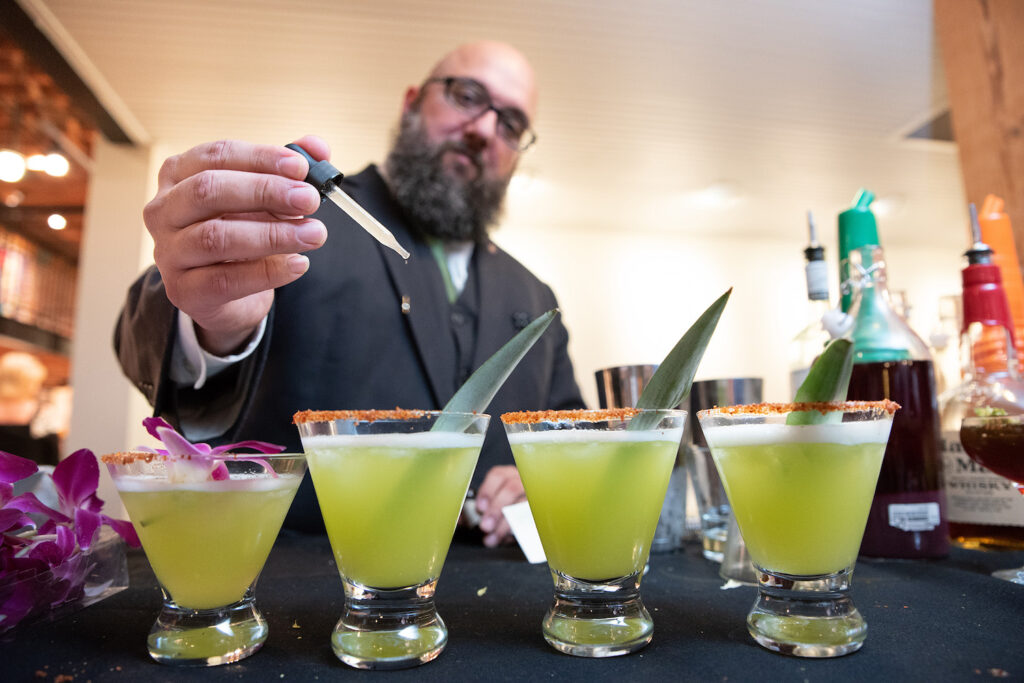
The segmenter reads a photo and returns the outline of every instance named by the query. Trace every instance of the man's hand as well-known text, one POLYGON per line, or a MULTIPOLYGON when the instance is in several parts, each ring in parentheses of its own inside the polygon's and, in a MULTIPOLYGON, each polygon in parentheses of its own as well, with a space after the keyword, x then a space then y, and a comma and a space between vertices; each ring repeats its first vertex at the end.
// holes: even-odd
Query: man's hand
MULTIPOLYGON (((193 319, 201 346, 214 355, 227 355, 245 343, 271 308, 274 288, 288 284, 304 274, 310 262, 302 253, 322 246, 328 236, 322 222, 302 217, 317 210, 321 200, 316 189, 303 181, 309 166, 303 156, 282 146, 256 145, 239 141, 221 141, 200 145, 164 161, 159 174, 159 191, 144 209, 144 221, 155 242, 154 257, 170 301, 193 319)), ((319 138, 307 136, 298 141, 315 159, 329 159, 329 147, 319 138)))
POLYGON ((491 467, 476 493, 476 509, 482 516, 479 527, 486 534, 483 541, 485 546, 492 547, 512 540, 511 530, 501 511, 505 506, 520 502, 526 498, 523 486, 517 470, 513 465, 491 467))

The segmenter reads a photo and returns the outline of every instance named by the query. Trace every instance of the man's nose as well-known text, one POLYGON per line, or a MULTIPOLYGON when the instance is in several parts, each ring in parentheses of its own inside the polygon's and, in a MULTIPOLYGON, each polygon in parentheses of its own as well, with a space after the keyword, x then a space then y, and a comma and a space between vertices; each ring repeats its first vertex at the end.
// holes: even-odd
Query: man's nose
POLYGON ((471 140, 475 149, 483 149, 497 134, 498 118, 497 113, 492 109, 488 109, 483 112, 469 121, 463 126, 464 136, 468 141, 471 140))

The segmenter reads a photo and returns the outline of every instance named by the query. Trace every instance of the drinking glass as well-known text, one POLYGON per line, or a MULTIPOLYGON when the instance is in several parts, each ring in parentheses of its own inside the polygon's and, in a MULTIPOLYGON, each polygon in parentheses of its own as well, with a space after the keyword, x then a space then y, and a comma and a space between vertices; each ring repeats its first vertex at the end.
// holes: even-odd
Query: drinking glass
MULTIPOLYGON (((1024 416, 993 416, 991 417, 966 417, 962 422, 960 433, 961 444, 970 458, 992 472, 1008 479, 1024 494, 1024 416)), ((1024 567, 994 571, 992 576, 1019 584, 1024 584, 1024 567)))
POLYGON ((205 469, 197 476, 168 456, 140 452, 109 455, 103 457, 163 593, 163 606, 147 640, 150 657, 163 664, 209 666, 237 662, 257 651, 268 637, 268 625, 255 604, 254 587, 305 472, 305 457, 301 454, 208 456, 226 465, 227 478, 213 480, 205 469))
POLYGON ((835 657, 859 650, 866 636, 867 625, 849 597, 851 579, 897 404, 888 401, 874 402, 759 404, 701 410, 697 415, 729 497, 730 505, 757 573, 759 594, 747 618, 748 631, 761 646, 774 651, 805 657, 835 657), (819 424, 797 424, 808 417, 817 417, 819 424))
POLYGON ((555 583, 554 601, 542 621, 542 632, 548 643, 561 652, 584 657, 605 657, 626 654, 644 647, 653 637, 653 622, 640 597, 640 583, 685 425, 685 410, 646 411, 615 409, 594 411, 556 411, 508 413, 501 416, 555 583))
POLYGON ((332 648, 339 660, 360 669, 400 669, 435 660, 447 644, 448 630, 435 608, 434 593, 484 437, 489 419, 488 415, 392 410, 388 411, 306 411, 295 416, 310 471, 345 592, 345 609, 332 634, 332 648))

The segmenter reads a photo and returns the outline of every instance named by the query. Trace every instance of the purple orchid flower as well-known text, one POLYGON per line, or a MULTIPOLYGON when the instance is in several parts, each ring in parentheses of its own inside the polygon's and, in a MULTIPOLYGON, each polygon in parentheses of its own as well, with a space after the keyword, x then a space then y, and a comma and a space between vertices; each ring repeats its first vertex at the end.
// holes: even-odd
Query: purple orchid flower
POLYGON ((114 519, 100 513, 103 503, 96 495, 99 479, 99 468, 95 454, 83 448, 60 462, 54 469, 52 477, 58 495, 59 511, 41 502, 31 491, 14 497, 12 484, 36 473, 39 467, 30 460, 0 450, 0 633, 9 630, 35 611, 57 606, 84 594, 86 578, 93 564, 87 553, 101 525, 111 526, 130 546, 140 547, 139 538, 130 522, 114 519))
MULTIPOLYGON (((142 421, 149 434, 163 443, 166 449, 152 449, 141 446, 138 450, 152 452, 171 457, 180 456, 174 460, 174 466, 203 471, 203 478, 209 478, 213 480, 224 480, 229 478, 229 474, 222 458, 214 457, 242 448, 248 448, 263 453, 270 454, 282 452, 285 447, 260 441, 248 440, 216 447, 212 447, 205 443, 192 443, 177 431, 163 418, 149 417, 142 421)), ((241 460, 260 464, 274 479, 278 476, 269 463, 263 458, 237 458, 241 460)))

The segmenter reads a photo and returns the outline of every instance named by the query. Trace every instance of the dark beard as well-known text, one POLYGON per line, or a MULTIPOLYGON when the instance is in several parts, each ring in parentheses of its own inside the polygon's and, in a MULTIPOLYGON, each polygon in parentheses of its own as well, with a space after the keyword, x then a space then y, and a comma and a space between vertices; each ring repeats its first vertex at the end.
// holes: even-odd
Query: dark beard
POLYGON ((446 241, 474 241, 481 244, 486 240, 488 228, 500 218, 509 178, 488 180, 483 177, 482 162, 476 152, 459 142, 446 142, 434 147, 427 141, 422 129, 418 112, 411 111, 402 117, 399 131, 385 163, 387 179, 396 200, 412 223, 422 234, 446 241), (478 173, 474 179, 467 181, 450 176, 442 166, 442 156, 448 150, 456 150, 467 155, 476 166, 478 173))

